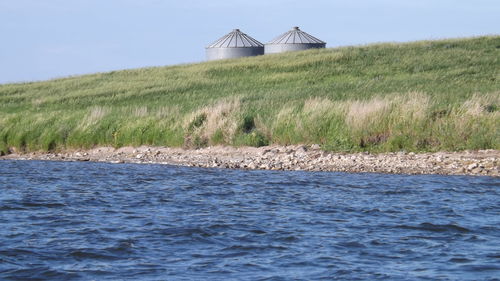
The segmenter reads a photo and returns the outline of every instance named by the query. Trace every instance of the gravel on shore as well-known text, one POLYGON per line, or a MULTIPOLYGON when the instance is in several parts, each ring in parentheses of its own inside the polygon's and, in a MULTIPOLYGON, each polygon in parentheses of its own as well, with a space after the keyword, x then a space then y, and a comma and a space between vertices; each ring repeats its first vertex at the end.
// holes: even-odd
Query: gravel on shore
POLYGON ((188 166, 242 169, 286 170, 325 171, 358 172, 391 173, 396 174, 424 174, 500 176, 500 151, 496 150, 463 151, 459 152, 411 153, 404 152, 375 154, 365 153, 333 153, 322 151, 319 145, 295 145, 291 146, 241 147, 210 147, 199 149, 188 149, 144 146, 138 147, 124 147, 116 149, 111 147, 101 147, 88 150, 72 150, 54 153, 41 152, 23 153, 12 153, 0 157, 0 159, 29 160, 78 161, 88 161, 118 163, 150 163, 188 166))

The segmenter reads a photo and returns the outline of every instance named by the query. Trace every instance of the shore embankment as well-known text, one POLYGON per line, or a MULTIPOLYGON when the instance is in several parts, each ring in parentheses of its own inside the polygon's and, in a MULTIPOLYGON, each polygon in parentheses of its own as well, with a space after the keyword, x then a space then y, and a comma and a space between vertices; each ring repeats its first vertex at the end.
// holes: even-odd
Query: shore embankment
POLYGON ((279 170, 327 171, 350 172, 360 172, 402 174, 424 174, 500 176, 500 151, 496 150, 463 151, 459 152, 410 153, 404 152, 375 154, 367 153, 339 153, 327 152, 320 149, 319 145, 294 145, 292 146, 236 147, 217 146, 198 149, 189 149, 145 146, 116 148, 110 147, 102 147, 86 150, 72 150, 50 153, 45 152, 13 153, 0 157, 0 160, 41 160, 64 161, 87 161, 117 163, 139 163, 162 164, 214 168, 247 169, 279 170))
POLYGON ((8 154, 12 147, 20 151, 60 151, 66 148, 105 146, 120 147, 141 145, 195 148, 221 145, 234 147, 280 145, 321 144, 324 151, 456 151, 488 149, 500 150, 500 85, 498 80, 500 35, 478 37, 401 43, 383 43, 371 45, 309 50, 264 56, 161 67, 140 68, 70 77, 46 81, 0 85, 0 154, 8 154))

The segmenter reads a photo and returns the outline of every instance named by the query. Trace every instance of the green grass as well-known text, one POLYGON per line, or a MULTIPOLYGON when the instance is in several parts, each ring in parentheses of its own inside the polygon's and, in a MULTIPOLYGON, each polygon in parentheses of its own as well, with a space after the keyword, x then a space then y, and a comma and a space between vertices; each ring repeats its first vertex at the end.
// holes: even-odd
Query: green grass
POLYGON ((26 151, 42 150, 49 151, 71 148, 87 148, 104 145, 116 146, 143 145, 199 147, 218 144, 235 145, 298 144, 320 143, 326 149, 336 151, 422 151, 478 149, 500 149, 500 35, 474 38, 416 42, 400 44, 384 44, 316 50, 194 64, 117 71, 38 82, 0 85, 0 153, 7 153, 9 146, 26 151))

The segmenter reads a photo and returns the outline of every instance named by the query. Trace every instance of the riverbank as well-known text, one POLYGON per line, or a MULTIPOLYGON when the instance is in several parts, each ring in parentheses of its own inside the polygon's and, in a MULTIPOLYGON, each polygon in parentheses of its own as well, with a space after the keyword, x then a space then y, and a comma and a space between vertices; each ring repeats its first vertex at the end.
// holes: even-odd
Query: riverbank
POLYGON ((118 147, 141 145, 196 148, 221 145, 238 147, 245 146, 320 144, 324 150, 389 152, 400 151, 455 151, 491 149, 500 150, 500 89, 498 81, 500 35, 403 43, 385 43, 372 45, 310 50, 272 55, 171 66, 123 70, 46 81, 0 85, 0 154, 5 154, 13 147, 23 151, 58 151, 68 148, 105 146, 118 147))
POLYGON ((23 153, 14 152, 0 157, 0 160, 41 160, 64 161, 88 161, 118 163, 148 163, 203 167, 241 169, 286 170, 362 172, 404 174, 477 175, 500 177, 500 151, 494 150, 464 151, 460 152, 410 153, 405 152, 376 154, 362 153, 349 154, 345 153, 331 153, 322 151, 318 145, 307 146, 299 145, 289 146, 239 147, 240 148, 219 146, 197 149, 189 149, 145 146, 137 147, 124 147, 116 149, 111 147, 101 147, 88 150, 75 150, 52 153, 41 152, 23 153))

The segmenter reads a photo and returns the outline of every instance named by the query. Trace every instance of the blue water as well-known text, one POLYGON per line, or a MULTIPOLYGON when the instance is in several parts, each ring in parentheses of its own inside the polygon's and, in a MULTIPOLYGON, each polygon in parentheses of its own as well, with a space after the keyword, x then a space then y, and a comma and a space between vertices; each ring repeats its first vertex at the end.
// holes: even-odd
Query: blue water
POLYGON ((28 161, 0 161, 0 280, 336 280, 500 280, 500 179, 487 177, 398 175, 224 170, 151 165, 28 161))

